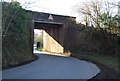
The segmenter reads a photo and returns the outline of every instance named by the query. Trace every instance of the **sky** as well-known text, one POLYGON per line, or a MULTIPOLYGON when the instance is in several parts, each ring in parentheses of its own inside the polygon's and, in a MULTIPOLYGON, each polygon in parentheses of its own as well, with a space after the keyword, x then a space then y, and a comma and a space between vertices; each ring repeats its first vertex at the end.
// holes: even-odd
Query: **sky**
POLYGON ((33 2, 38 1, 37 3, 33 3, 32 5, 28 5, 32 7, 33 8, 29 8, 27 9, 31 9, 35 11, 46 12, 55 14, 66 15, 72 15, 72 10, 71 10, 73 6, 79 2, 81 0, 16 0, 23 4, 27 1, 29 1, 33 2))
MULTIPOLYGON (((30 10, 34 11, 43 12, 55 14, 64 15, 70 16, 77 17, 77 19, 76 17, 77 21, 81 21, 82 18, 81 17, 75 10, 76 5, 79 4, 79 6, 82 2, 87 1, 85 0, 18 0, 16 1, 20 2, 24 9, 26 6, 27 6, 27 9, 30 10), (25 3, 28 2, 26 3, 30 2, 34 2, 33 3, 28 5, 28 7, 25 3)), ((113 2, 118 3, 118 1, 120 1, 120 0, 108 0, 107 1, 111 2, 115 1, 113 2)), ((115 11, 117 14, 117 9, 115 11)), ((88 1, 90 1, 90 0, 86 0, 88 1)), ((6 0, 8 1, 10 0, 6 0)))

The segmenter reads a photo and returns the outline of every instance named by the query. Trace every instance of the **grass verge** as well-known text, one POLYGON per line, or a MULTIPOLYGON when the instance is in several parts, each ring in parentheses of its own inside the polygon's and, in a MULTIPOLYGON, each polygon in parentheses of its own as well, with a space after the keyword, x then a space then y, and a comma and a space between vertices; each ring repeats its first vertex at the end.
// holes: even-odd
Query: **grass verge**
POLYGON ((41 51, 43 51, 43 48, 36 48, 36 50, 41 51))
POLYGON ((118 69, 118 57, 117 56, 105 55, 97 53, 85 52, 82 52, 78 53, 72 53, 71 56, 81 59, 89 59, 97 62, 107 66, 108 67, 109 67, 114 70, 118 73, 120 73, 118 69))

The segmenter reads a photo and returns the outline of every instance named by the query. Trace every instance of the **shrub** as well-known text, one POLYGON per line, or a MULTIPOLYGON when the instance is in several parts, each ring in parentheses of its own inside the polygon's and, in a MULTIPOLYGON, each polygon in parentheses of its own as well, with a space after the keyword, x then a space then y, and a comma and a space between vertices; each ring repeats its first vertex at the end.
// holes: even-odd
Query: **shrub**
POLYGON ((18 2, 14 2, 8 3, 4 2, 2 3, 3 9, 3 20, 2 18, 3 24, 2 22, 3 26, 3 32, 2 30, 3 35, 2 39, 3 52, 2 56, 3 58, 3 66, 6 65, 15 64, 23 61, 30 60, 32 57, 33 56, 31 51, 30 46, 29 38, 30 34, 28 28, 29 20, 27 20, 27 15, 26 11, 22 8, 18 2))

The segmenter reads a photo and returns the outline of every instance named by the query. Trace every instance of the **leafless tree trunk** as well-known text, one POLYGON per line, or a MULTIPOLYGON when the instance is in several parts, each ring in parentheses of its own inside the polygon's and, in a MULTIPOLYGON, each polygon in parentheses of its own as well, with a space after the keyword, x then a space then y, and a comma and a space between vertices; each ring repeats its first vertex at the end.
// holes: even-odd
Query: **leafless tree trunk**
MULTIPOLYGON (((84 15, 85 15, 85 22, 88 23, 93 22, 91 23, 94 27, 103 28, 103 26, 101 26, 102 22, 101 18, 104 16, 102 16, 104 13, 108 15, 108 17, 112 17, 113 13, 112 8, 113 8, 113 4, 112 6, 108 1, 102 0, 92 0, 88 2, 89 1, 85 0, 87 1, 85 2, 81 5, 78 7, 78 13, 80 13, 84 15)), ((111 23, 109 22, 108 22, 109 24, 111 23)), ((106 20, 107 22, 107 17, 106 20)))

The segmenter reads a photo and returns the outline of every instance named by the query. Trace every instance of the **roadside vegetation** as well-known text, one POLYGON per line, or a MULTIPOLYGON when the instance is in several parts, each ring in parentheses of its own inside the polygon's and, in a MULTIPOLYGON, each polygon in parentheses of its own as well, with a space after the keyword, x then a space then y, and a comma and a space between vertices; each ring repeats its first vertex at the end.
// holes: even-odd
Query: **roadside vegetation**
POLYGON ((19 2, 15 1, 11 1, 13 2, 2 2, 2 8, 3 6, 2 14, 3 12, 2 23, 2 49, 3 47, 2 56, 2 63, 3 69, 9 66, 16 65, 20 65, 18 64, 22 63, 32 60, 36 59, 36 56, 32 54, 32 50, 31 45, 29 40, 30 36, 30 32, 29 31, 31 30, 27 30, 30 28, 28 28, 30 24, 29 24, 31 20, 30 18, 28 19, 26 10, 21 7, 19 2))
POLYGON ((36 48, 36 50, 43 51, 43 48, 36 48))
POLYGON ((65 46, 66 46, 66 50, 70 51, 71 52, 71 56, 73 56, 77 58, 84 59, 89 59, 97 62, 107 66, 108 67, 112 68, 113 70, 120 73, 118 69, 119 68, 118 63, 118 57, 120 54, 120 24, 119 26, 120 20, 116 20, 118 16, 118 18, 119 18, 118 14, 114 15, 111 13, 115 11, 112 11, 115 6, 116 5, 111 4, 106 1, 103 4, 102 0, 97 0, 95 1, 91 0, 90 2, 86 2, 81 5, 77 4, 77 9, 78 13, 84 17, 83 20, 86 24, 85 25, 80 23, 78 23, 76 24, 75 20, 70 19, 66 22, 70 23, 67 25, 69 26, 66 30, 67 32, 65 41, 67 42, 65 46), (110 7, 111 6, 113 7, 110 7))
POLYGON ((81 59, 85 60, 83 59, 88 60, 92 60, 107 66, 107 67, 111 68, 117 72, 118 73, 119 72, 118 68, 119 70, 118 65, 118 57, 110 55, 106 55, 98 53, 90 52, 81 52, 75 53, 75 52, 70 55, 79 59, 81 59))
POLYGON ((101 30, 97 28, 86 27, 82 27, 82 25, 77 26, 73 27, 70 29, 68 29, 68 32, 66 41, 70 40, 69 41, 66 46, 69 51, 70 49, 71 55, 72 56, 73 56, 80 59, 89 59, 95 61, 99 63, 101 63, 113 69, 117 72, 119 71, 118 68, 119 68, 118 65, 118 57, 120 54, 120 37, 116 35, 110 34, 110 33, 103 30, 101 30), (75 41, 74 43, 71 41, 75 41), (71 36, 72 34, 72 38, 71 36), (73 32, 75 33, 72 33, 73 32))

